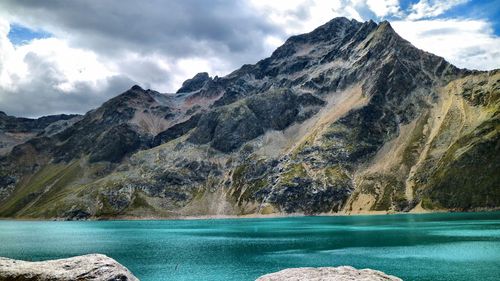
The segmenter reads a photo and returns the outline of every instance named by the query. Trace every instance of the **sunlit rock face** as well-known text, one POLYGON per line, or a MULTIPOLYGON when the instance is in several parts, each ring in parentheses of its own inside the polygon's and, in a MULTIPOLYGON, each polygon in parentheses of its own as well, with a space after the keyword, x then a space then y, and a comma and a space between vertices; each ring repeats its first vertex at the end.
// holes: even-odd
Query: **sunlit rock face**
POLYGON ((440 209, 461 210, 491 209, 499 206, 500 159, 498 131, 500 79, 500 71, 481 72, 458 69, 439 57, 416 48, 396 34, 388 22, 376 23, 336 18, 310 33, 291 37, 269 57, 251 65, 246 65, 224 77, 213 77, 201 72, 185 82, 176 94, 164 94, 135 86, 58 130, 28 137, 0 159, 0 216, 19 217, 85 219, 103 217, 167 217, 288 213, 312 214, 417 211, 440 209))

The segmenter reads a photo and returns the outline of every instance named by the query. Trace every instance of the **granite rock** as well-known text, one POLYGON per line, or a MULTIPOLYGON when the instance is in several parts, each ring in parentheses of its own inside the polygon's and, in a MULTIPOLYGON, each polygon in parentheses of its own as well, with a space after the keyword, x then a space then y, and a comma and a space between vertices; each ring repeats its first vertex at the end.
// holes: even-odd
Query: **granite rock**
POLYGON ((139 281, 129 270, 117 262, 113 259, 101 254, 89 254, 86 255, 63 259, 34 262, 23 261, 5 258, 0 258, 0 281, 12 280, 23 281, 46 281, 51 280, 66 281, 75 280, 84 281, 88 280, 99 281, 139 281))
POLYGON ((370 269, 363 269, 359 270, 349 266, 342 266, 338 267, 303 268, 292 268, 269 274, 260 277, 255 281, 401 281, 402 279, 383 273, 383 272, 370 269))

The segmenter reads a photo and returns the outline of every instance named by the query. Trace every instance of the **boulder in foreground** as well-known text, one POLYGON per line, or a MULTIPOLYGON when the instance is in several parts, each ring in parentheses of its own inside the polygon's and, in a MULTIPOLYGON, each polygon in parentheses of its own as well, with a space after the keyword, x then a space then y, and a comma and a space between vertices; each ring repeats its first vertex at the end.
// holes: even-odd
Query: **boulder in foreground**
POLYGON ((33 262, 23 261, 5 258, 0 258, 0 281, 8 280, 25 281, 35 281, 56 280, 63 281, 76 280, 83 281, 87 280, 98 281, 139 281, 129 270, 111 258, 101 254, 89 254, 65 259, 51 260, 47 261, 33 262))
POLYGON ((255 281, 331 281, 402 281, 402 279, 383 273, 384 272, 368 269, 363 269, 359 270, 349 266, 341 266, 339 267, 301 268, 292 268, 269 274, 260 277, 255 281))

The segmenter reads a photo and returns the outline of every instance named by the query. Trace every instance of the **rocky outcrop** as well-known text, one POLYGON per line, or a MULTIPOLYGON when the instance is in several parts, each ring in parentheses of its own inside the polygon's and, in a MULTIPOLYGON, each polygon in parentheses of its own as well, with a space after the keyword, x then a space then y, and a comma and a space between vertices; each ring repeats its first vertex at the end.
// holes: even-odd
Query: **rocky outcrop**
POLYGON ((207 72, 203 72, 195 75, 194 77, 183 82, 182 87, 176 92, 179 93, 183 93, 196 91, 202 89, 208 82, 212 80, 207 72))
POLYGON ((188 141, 198 144, 205 144, 209 143, 211 147, 219 151, 226 152, 230 152, 241 147, 241 145, 263 134, 270 129, 275 130, 283 130, 293 123, 310 116, 304 117, 310 109, 315 106, 320 106, 324 104, 322 100, 309 94, 298 95, 285 90, 283 91, 269 91, 264 94, 258 95, 254 95, 242 101, 237 105, 229 106, 216 109, 202 116, 195 129, 188 139, 188 141))
POLYGON ((368 269, 363 269, 359 270, 348 266, 342 266, 338 267, 303 268, 296 268, 286 269, 278 272, 265 275, 257 279, 256 281, 401 281, 402 279, 383 273, 384 272, 368 269))
POLYGON ((138 279, 126 268, 113 259, 101 254, 91 254, 64 259, 35 262, 29 262, 4 258, 0 258, 0 281, 16 280, 19 281, 47 281, 51 280, 66 281, 78 280, 83 281, 89 280, 96 281, 138 281, 138 279))

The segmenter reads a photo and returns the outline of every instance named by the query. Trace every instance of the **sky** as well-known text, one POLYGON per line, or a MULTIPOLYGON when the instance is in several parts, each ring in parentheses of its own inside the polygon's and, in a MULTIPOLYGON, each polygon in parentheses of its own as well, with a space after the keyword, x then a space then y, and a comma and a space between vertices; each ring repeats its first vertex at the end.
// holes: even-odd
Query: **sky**
POLYGON ((200 72, 207 72, 212 76, 223 76, 247 63, 254 63, 268 56, 290 36, 311 31, 335 17, 342 16, 360 21, 373 20, 377 22, 388 19, 396 32, 419 48, 441 56, 458 67, 483 70, 500 69, 500 0, 263 0, 144 0, 44 0, 1 0, 0 5, 0 110, 10 115, 30 117, 64 113, 83 113, 98 106, 108 99, 125 91, 135 84, 166 93, 173 93, 181 86, 182 82, 200 72))

